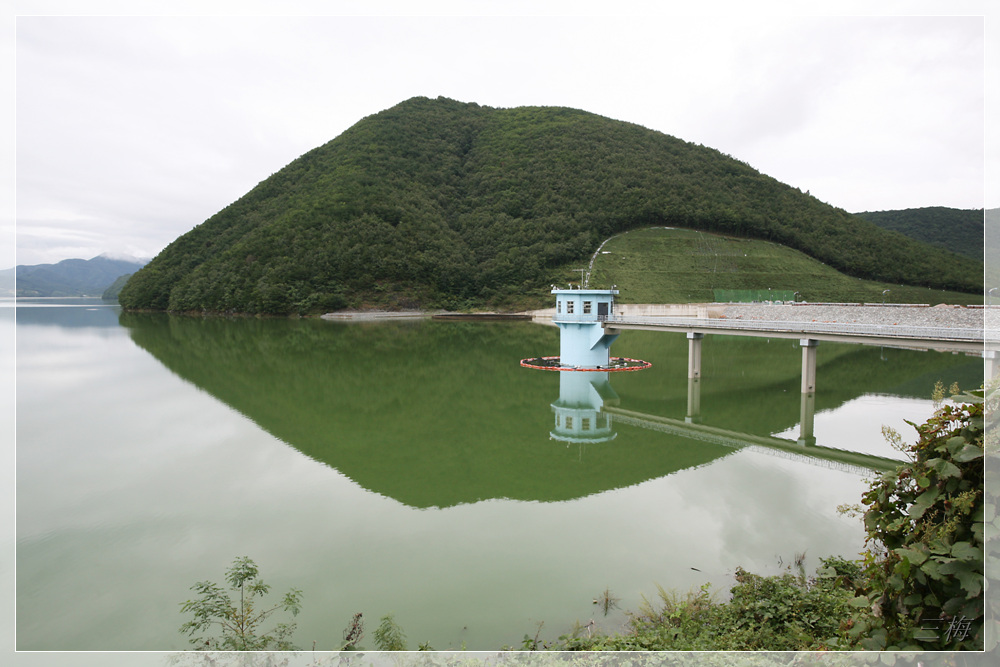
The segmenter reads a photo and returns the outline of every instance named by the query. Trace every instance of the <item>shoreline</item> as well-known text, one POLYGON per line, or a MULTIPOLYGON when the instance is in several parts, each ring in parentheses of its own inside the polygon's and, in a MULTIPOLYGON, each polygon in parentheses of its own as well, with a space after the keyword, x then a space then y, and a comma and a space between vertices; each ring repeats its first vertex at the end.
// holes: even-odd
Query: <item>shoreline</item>
POLYGON ((411 319, 428 319, 463 321, 503 321, 532 320, 535 316, 530 312, 503 313, 491 312, 481 312, 465 313, 446 311, 412 311, 354 311, 322 314, 319 319, 335 321, 369 321, 411 319))
POLYGON ((320 314, 320 319, 336 321, 370 321, 392 319, 418 319, 431 317, 434 313, 427 311, 349 311, 320 314))

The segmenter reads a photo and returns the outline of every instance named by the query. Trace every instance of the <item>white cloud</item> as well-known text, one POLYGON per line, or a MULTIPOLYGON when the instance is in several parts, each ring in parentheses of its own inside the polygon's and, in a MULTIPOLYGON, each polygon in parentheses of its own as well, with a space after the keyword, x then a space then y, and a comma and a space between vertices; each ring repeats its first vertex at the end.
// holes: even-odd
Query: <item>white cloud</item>
MULTIPOLYGON (((984 43, 982 17, 793 17, 780 14, 686 16, 663 10, 664 4, 628 5, 621 15, 599 15, 585 2, 575 16, 516 16, 517 11, 540 11, 532 5, 492 5, 496 16, 466 15, 451 2, 439 6, 454 15, 393 16, 390 2, 380 15, 292 17, 274 16, 22 16, 17 23, 17 173, 19 262, 57 261, 71 244, 46 246, 42 241, 60 219, 43 211, 64 210, 67 237, 79 232, 83 219, 94 235, 93 255, 119 244, 156 250, 230 203, 302 153, 332 139, 358 120, 416 95, 443 96, 490 106, 567 105, 633 123, 722 150, 785 182, 850 211, 940 205, 968 208, 983 206, 984 43), (31 230, 36 223, 49 227, 44 236, 31 230)), ((288 2, 281 11, 304 13, 321 5, 288 2)), ((271 5, 239 5, 248 14, 271 5)), ((361 6, 347 3, 344 12, 359 12, 361 6)))

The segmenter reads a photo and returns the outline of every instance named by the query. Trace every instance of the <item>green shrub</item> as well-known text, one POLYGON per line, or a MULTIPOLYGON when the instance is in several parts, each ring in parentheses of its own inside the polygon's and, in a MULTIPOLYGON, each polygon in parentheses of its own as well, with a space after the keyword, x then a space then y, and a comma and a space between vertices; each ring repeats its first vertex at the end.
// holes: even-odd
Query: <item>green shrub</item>
POLYGON ((863 649, 888 649, 979 650, 983 649, 984 517, 984 428, 982 392, 961 405, 945 405, 927 423, 916 427, 920 439, 907 450, 912 462, 875 481, 863 497, 868 549, 865 555, 865 573, 869 585, 856 603, 859 609, 851 635, 863 649))
POLYGON ((379 627, 374 632, 374 639, 378 650, 383 651, 407 651, 406 638, 401 627, 395 622, 391 613, 382 617, 379 627))
POLYGON ((826 559, 816 578, 808 579, 802 574, 762 576, 737 568, 729 602, 718 603, 710 593, 708 584, 682 597, 659 588, 659 600, 655 604, 646 600, 637 614, 632 614, 628 632, 611 636, 582 636, 580 630, 562 637, 554 648, 566 650, 642 651, 672 651, 825 650, 843 645, 839 639, 852 612, 850 602, 854 597, 853 589, 838 571, 854 576, 860 571, 858 566, 839 559, 826 559))

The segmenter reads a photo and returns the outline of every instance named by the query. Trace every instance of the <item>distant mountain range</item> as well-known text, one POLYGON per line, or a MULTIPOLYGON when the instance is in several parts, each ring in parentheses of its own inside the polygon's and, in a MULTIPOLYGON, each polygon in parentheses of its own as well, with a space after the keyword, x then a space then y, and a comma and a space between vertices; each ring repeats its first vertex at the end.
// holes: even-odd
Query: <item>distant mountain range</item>
POLYGON ((55 264, 19 265, 14 268, 0 271, 0 295, 23 297, 74 297, 85 296, 100 297, 119 278, 133 273, 144 266, 149 260, 122 260, 101 255, 90 259, 67 259, 55 264))

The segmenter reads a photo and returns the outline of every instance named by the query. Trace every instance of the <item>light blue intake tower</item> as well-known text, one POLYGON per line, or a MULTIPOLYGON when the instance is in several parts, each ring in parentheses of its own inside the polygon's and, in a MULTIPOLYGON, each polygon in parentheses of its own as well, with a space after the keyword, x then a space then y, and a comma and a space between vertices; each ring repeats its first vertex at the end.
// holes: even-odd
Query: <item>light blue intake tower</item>
POLYGON ((593 369, 609 367, 610 362, 610 347, 618 334, 609 335, 605 333, 602 323, 613 311, 614 296, 619 292, 615 289, 600 290, 583 288, 577 289, 556 289, 551 290, 556 296, 556 308, 553 321, 560 329, 560 366, 565 367, 589 368, 593 369))

